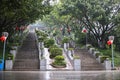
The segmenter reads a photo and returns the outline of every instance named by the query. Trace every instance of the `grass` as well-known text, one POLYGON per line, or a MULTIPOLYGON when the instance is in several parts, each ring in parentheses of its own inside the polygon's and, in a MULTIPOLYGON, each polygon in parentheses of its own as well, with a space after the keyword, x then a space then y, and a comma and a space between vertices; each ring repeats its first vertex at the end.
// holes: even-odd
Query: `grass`
MULTIPOLYGON (((6 48, 5 53, 5 58, 7 58, 7 54, 9 53, 9 48, 6 48)), ((3 55, 3 51, 1 47, 0 52, 0 59, 2 59, 3 55)))
MULTIPOLYGON (((116 51, 112 52, 114 53, 114 63, 116 67, 120 66, 120 52, 116 51)), ((108 56, 109 56, 109 58, 112 62, 112 53, 111 49, 105 49, 107 50, 103 49, 99 49, 99 50, 103 55, 108 56)))

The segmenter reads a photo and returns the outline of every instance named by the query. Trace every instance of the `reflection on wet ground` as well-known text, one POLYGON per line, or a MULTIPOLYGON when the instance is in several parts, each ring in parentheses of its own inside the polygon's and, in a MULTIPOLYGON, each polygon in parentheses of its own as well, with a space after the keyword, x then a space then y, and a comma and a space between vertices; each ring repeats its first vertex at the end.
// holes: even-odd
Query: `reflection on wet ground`
POLYGON ((0 72, 0 80, 120 80, 120 71, 3 71, 5 72, 1 71, 0 72))

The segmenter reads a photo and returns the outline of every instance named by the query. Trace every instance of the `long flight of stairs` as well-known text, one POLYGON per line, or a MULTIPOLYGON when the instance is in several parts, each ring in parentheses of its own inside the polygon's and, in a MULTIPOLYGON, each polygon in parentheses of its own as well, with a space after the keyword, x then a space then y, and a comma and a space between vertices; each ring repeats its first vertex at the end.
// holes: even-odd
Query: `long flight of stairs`
POLYGON ((81 60, 81 66, 82 64, 81 69, 83 71, 93 71, 96 70, 94 71, 99 70, 104 70, 104 66, 103 68, 102 64, 100 64, 91 54, 90 55, 86 49, 77 49, 79 50, 75 50, 75 55, 79 56, 81 60))
POLYGON ((39 70, 39 57, 36 41, 35 34, 33 33, 29 33, 25 40, 24 40, 22 45, 18 51, 18 52, 15 59, 13 67, 13 70, 18 71, 23 71, 27 70, 28 71, 39 70))

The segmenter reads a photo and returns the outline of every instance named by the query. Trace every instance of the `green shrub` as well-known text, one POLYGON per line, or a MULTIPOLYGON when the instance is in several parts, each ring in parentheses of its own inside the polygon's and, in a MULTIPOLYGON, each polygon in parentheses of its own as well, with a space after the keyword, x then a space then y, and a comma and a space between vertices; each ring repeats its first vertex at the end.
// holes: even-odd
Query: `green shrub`
POLYGON ((55 42, 54 39, 47 39, 47 41, 46 39, 44 43, 45 47, 49 48, 49 47, 54 45, 55 42))
POLYGON ((38 38, 39 43, 40 42, 42 42, 46 39, 45 38, 41 36, 41 37, 38 38))
POLYGON ((21 44, 19 43, 15 42, 17 43, 13 43, 12 46, 19 46, 21 44))
POLYGON ((45 32, 41 31, 36 31, 37 36, 47 37, 48 36, 45 32))
POLYGON ((88 51, 91 47, 92 49, 92 45, 88 45, 87 47, 88 51))
POLYGON ((54 58, 59 55, 62 55, 62 49, 60 48, 51 48, 50 51, 50 58, 54 58))
POLYGON ((53 36, 56 36, 57 34, 57 32, 55 32, 54 31, 53 36))
POLYGON ((73 50, 73 48, 68 48, 68 50, 73 50))
POLYGON ((2 63, 2 59, 0 59, 0 63, 2 63))
POLYGON ((54 66, 64 66, 65 67, 66 66, 66 62, 64 60, 64 56, 60 55, 58 55, 57 57, 56 55, 54 62, 51 64, 54 66))
POLYGON ((66 66, 66 62, 65 61, 59 62, 60 61, 55 61, 51 64, 54 66, 64 66, 65 67, 66 66))
POLYGON ((107 58, 110 58, 107 56, 101 56, 100 58, 102 64, 107 58))
POLYGON ((68 37, 64 37, 62 41, 62 43, 68 43, 70 39, 68 37))
POLYGON ((64 56, 60 55, 59 55, 55 57, 55 60, 58 61, 64 61, 64 56))
POLYGON ((8 53, 6 59, 9 60, 13 60, 14 58, 14 56, 13 55, 9 53, 9 55, 8 53))
POLYGON ((96 53, 95 56, 97 59, 100 55, 100 53, 96 53))
POLYGON ((60 48, 56 45, 53 45, 49 47, 49 51, 53 48, 60 48))
POLYGON ((75 60, 76 59, 80 59, 80 57, 78 56, 73 56, 75 60))

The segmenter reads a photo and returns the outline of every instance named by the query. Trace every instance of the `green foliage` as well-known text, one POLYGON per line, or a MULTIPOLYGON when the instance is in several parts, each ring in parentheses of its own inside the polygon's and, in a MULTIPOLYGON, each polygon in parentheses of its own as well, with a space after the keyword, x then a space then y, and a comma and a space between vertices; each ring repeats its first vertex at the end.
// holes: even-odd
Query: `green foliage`
POLYGON ((54 39, 48 39, 44 41, 44 43, 45 47, 49 48, 50 46, 54 45, 55 42, 54 39))
POLYGON ((70 39, 68 37, 64 37, 62 41, 62 43, 68 43, 70 39))
POLYGON ((101 56, 100 58, 102 64, 108 57, 109 59, 109 56, 108 56, 101 56))
POLYGON ((94 46, 91 45, 87 45, 87 48, 88 50, 94 46))
POLYGON ((45 38, 46 37, 39 37, 38 40, 40 42, 44 42, 45 38))
POLYGON ((68 48, 68 50, 73 50, 73 48, 68 48))
POLYGON ((41 18, 42 20, 43 16, 44 15, 49 14, 52 8, 53 7, 49 5, 49 6, 44 5, 42 2, 44 0, 24 0, 16 1, 18 0, 11 1, 7 0, 3 1, 5 0, 1 1, 0 2, 0 6, 1 4, 0 9, 1 9, 0 12, 0 22, 1 20, 0 28, 0 32, 7 31, 10 35, 8 36, 10 36, 16 32, 15 29, 16 26, 19 26, 17 27, 30 24, 41 18))
POLYGON ((36 30, 36 34, 40 37, 40 36, 45 37, 49 36, 44 32, 39 30, 36 30))
MULTIPOLYGON (((75 33, 75 37, 77 38, 77 42, 80 43, 85 44, 85 36, 84 34, 80 34, 83 27, 84 26, 88 31, 88 36, 89 42, 92 42, 92 44, 100 47, 101 48, 105 48, 106 41, 108 36, 109 36, 109 32, 111 32, 114 28, 118 27, 120 20, 119 5, 119 1, 117 0, 112 1, 108 0, 101 1, 97 0, 75 0, 77 1, 69 0, 62 0, 60 6, 59 4, 57 8, 55 7, 54 9, 49 16, 50 17, 45 17, 46 21, 50 27, 52 24, 52 26, 61 25, 65 27, 63 28, 67 28, 69 26, 71 27, 73 31, 71 32, 75 33)), ((65 33, 66 30, 65 29, 61 32, 65 33)))
POLYGON ((61 61, 59 62, 64 61, 64 56, 59 55, 54 58, 56 61, 61 61))
POLYGON ((2 63, 2 59, 0 59, 0 65, 2 63))
POLYGON ((75 60, 76 59, 80 59, 80 57, 78 56, 73 56, 75 60))
POLYGON ((6 59, 9 60, 13 60, 14 58, 14 56, 13 55, 9 53, 8 55, 7 53, 6 59))
POLYGON ((63 53, 61 48, 51 48, 50 51, 50 58, 54 58, 59 55, 63 55, 61 54, 63 53))
POLYGON ((55 48, 59 48, 57 45, 53 45, 49 47, 50 52, 51 50, 51 49, 55 48))
POLYGON ((57 57, 56 55, 54 62, 51 64, 54 66, 64 66, 65 67, 66 66, 66 62, 64 60, 64 56, 62 56, 58 55, 57 57))
POLYGON ((57 32, 55 32, 54 31, 53 36, 56 36, 57 34, 57 32))

